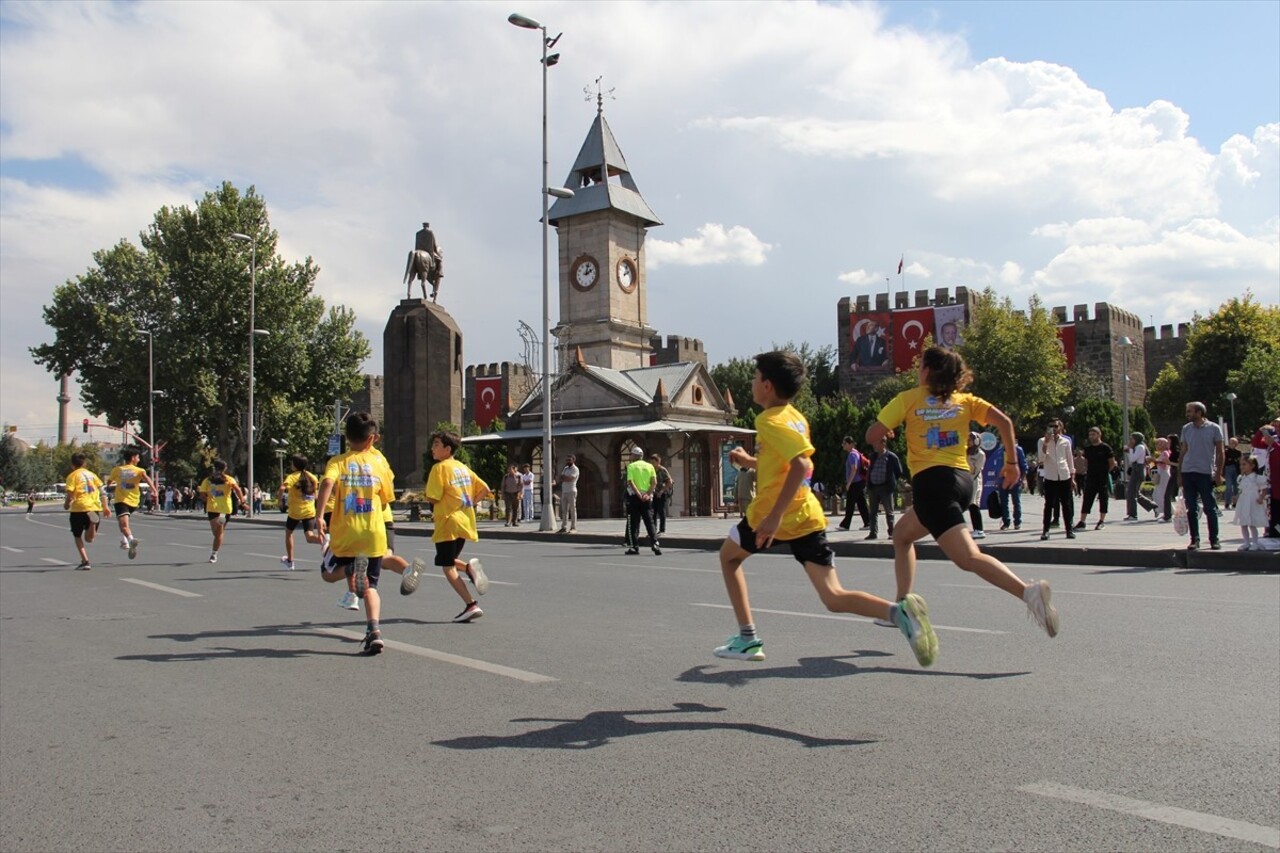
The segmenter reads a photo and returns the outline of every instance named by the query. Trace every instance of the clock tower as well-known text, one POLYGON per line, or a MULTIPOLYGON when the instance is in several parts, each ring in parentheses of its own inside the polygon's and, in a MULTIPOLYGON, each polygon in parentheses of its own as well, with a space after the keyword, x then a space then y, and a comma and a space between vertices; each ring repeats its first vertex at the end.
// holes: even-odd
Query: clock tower
POLYGON ((561 370, 569 356, 580 350, 584 364, 620 370, 648 367, 654 329, 648 326, 644 242, 647 228, 662 224, 640 194, 619 147, 603 115, 602 99, 598 97, 596 116, 564 185, 576 193, 572 199, 557 199, 549 210, 548 220, 558 233, 560 322, 551 332, 556 336, 561 370))

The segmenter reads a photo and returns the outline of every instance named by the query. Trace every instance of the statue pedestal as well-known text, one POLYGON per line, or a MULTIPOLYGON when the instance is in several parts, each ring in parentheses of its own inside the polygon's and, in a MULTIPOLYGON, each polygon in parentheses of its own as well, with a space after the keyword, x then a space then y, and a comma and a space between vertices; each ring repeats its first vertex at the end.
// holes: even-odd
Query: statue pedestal
POLYGON ((462 395, 464 378, 461 331, 451 315, 436 304, 422 299, 404 299, 392 312, 385 327, 383 340, 384 366, 383 374, 385 415, 382 426, 383 450, 395 474, 395 489, 420 488, 423 482, 424 460, 429 458, 431 434, 442 420, 462 427, 462 395))

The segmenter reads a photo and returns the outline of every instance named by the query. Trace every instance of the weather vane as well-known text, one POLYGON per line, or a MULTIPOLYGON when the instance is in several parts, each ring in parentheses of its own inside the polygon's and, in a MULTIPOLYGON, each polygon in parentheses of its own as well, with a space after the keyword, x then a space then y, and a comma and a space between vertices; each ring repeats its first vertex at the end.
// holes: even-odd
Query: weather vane
MULTIPOLYGON (((602 89, 602 76, 598 76, 595 80, 595 99, 597 103, 597 108, 598 114, 602 113, 604 98, 615 99, 613 95, 615 88, 611 88, 607 91, 602 89)), ((585 96, 584 100, 588 101, 592 100, 592 95, 591 86, 588 86, 583 89, 585 96)))

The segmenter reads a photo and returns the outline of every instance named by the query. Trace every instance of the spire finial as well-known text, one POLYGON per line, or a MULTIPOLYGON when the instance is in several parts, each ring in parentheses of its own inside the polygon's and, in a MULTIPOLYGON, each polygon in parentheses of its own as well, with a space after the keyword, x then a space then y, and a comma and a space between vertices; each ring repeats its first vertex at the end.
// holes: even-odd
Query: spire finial
MULTIPOLYGON (((607 90, 603 90, 602 85, 602 76, 598 76, 595 80, 595 99, 597 103, 597 116, 602 115, 604 98, 615 99, 613 95, 615 88, 611 88, 607 90)), ((584 100, 589 101, 592 99, 591 87, 588 86, 583 89, 585 96, 584 100)))

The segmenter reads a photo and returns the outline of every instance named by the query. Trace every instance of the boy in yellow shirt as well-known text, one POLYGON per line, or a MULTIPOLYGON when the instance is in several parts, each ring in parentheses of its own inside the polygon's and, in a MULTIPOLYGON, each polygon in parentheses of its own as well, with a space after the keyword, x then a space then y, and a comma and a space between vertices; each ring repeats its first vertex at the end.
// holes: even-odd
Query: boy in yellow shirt
POLYGON ((392 473, 384 457, 372 448, 378 425, 367 412, 354 412, 346 418, 345 430, 349 451, 328 461, 316 500, 319 505, 325 505, 331 494, 335 497, 331 532, 322 518, 319 527, 320 536, 330 533, 329 549, 332 554, 332 571, 322 571, 323 580, 332 583, 349 576, 354 584, 354 592, 365 604, 367 630, 364 640, 364 651, 371 655, 380 654, 384 647, 379 625, 380 597, 377 588, 387 544, 384 509, 394 497, 392 473))
MULTIPOLYGON (((483 616, 483 612, 459 576, 459 571, 465 572, 480 596, 488 591, 489 581, 479 560, 473 558, 467 563, 459 558, 467 541, 478 541, 474 506, 477 502, 492 494, 489 486, 465 465, 453 458, 460 445, 460 438, 456 434, 439 431, 432 434, 430 449, 435 463, 431 470, 424 491, 424 498, 433 505, 434 529, 432 539, 436 546, 435 565, 440 566, 447 580, 464 602, 465 608, 453 618, 453 622, 464 623, 483 616)), ((401 587, 410 582, 410 576, 406 575, 401 587)), ((413 576, 416 588, 416 572, 413 576)))
POLYGON ((813 447, 806 418, 789 403, 802 387, 806 368, 795 353, 776 351, 757 355, 752 387, 753 400, 764 409, 756 418, 757 455, 753 457, 740 447, 730 451, 731 464, 757 470, 757 495, 748 507, 746 517, 730 532, 720 551, 721 568, 731 604, 740 626, 739 633, 713 651, 717 657, 756 661, 764 660, 763 644, 753 622, 742 564, 751 554, 785 543, 802 566, 827 610, 887 620, 898 626, 909 641, 920 665, 929 666, 936 656, 937 642, 923 598, 913 593, 896 604, 865 592, 844 590, 834 568, 834 555, 826 540, 826 516, 810 487, 813 447))
POLYGON ((74 453, 71 458, 73 468, 65 482, 64 510, 70 510, 70 526, 81 560, 76 570, 91 570, 85 544, 93 542, 102 516, 111 516, 102 502, 103 485, 97 474, 85 468, 86 456, 82 453, 74 453))
POLYGON ((136 559, 139 543, 132 533, 130 523, 130 515, 139 509, 141 493, 140 484, 146 483, 154 495, 156 486, 144 469, 136 465, 140 455, 138 448, 128 445, 122 451, 123 464, 114 467, 108 476, 107 485, 115 484, 114 508, 121 535, 121 549, 127 549, 130 560, 136 559))

